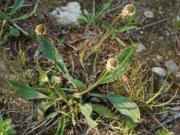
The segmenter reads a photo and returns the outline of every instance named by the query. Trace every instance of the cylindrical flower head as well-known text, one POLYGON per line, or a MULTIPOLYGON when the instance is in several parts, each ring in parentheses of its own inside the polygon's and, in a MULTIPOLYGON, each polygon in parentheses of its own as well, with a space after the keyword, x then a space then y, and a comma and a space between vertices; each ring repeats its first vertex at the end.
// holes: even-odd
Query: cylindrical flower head
POLYGON ((37 35, 45 35, 46 33, 46 26, 44 24, 40 24, 36 26, 35 31, 37 35))
POLYGON ((129 4, 125 6, 121 13, 122 18, 128 18, 134 15, 135 13, 135 6, 133 4, 129 4))
POLYGON ((116 69, 117 62, 114 58, 111 58, 107 61, 106 68, 107 71, 112 71, 116 69))

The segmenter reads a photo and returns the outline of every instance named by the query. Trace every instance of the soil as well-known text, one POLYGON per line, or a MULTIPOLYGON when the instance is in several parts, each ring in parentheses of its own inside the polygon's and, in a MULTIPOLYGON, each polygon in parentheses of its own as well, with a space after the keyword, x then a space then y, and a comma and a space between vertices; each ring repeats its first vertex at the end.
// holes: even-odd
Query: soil
MULTIPOLYGON (((154 66, 159 66, 163 67, 168 70, 164 62, 168 60, 173 60, 177 65, 179 69, 176 73, 171 73, 168 80, 173 80, 173 85, 171 89, 174 90, 179 89, 180 83, 180 79, 178 75, 180 71, 180 29, 174 29, 174 18, 179 15, 180 16, 180 0, 147 0, 143 1, 141 0, 137 0, 136 4, 138 13, 138 24, 141 29, 136 31, 132 31, 128 34, 123 35, 124 37, 129 36, 133 42, 140 42, 147 48, 142 52, 137 54, 137 59, 146 62, 146 67, 150 69, 154 66), (153 12, 154 16, 153 18, 145 18, 143 14, 145 10, 149 10, 153 12)), ((33 72, 35 63, 33 59, 35 52, 37 49, 37 43, 30 38, 23 35, 18 40, 12 39, 8 42, 6 46, 0 48, 0 114, 6 117, 12 118, 18 134, 22 134, 28 126, 32 124, 36 116, 34 110, 34 103, 25 101, 15 96, 13 92, 9 88, 6 81, 9 80, 19 80, 20 77, 22 81, 27 82, 25 73, 22 73, 22 70, 19 66, 17 61, 18 51, 20 47, 24 50, 27 56, 27 66, 35 75, 35 72, 33 72), (23 46, 18 46, 17 43, 20 41, 23 46)), ((82 44, 86 43, 91 44, 91 42, 85 41, 87 42, 81 41, 76 42, 76 39, 85 36, 85 30, 82 28, 70 28, 58 26, 53 20, 53 18, 49 18, 45 15, 40 19, 35 18, 37 17, 33 17, 29 20, 19 23, 25 30, 29 31, 35 28, 36 25, 42 22, 46 21, 47 30, 50 37, 56 40, 60 37, 58 36, 65 38, 68 42, 75 43, 75 47, 79 48, 78 44, 82 45, 82 44)), ((64 46, 60 49, 66 62, 69 63, 69 67, 73 67, 74 74, 78 77, 82 77, 77 54, 71 47, 64 46), (72 61, 76 64, 74 65, 70 62, 72 61)), ((143 131, 143 134, 153 134, 156 130, 160 128, 159 123, 148 114, 142 114, 144 121, 137 127, 136 131, 143 131), (159 125, 152 131, 150 131, 150 127, 155 125, 159 125)), ((56 6, 65 3, 69 1, 57 1, 53 2, 49 0, 47 2, 41 3, 41 9, 43 13, 47 14, 47 12, 52 10, 56 6)), ((167 124, 173 132, 178 135, 179 131, 179 118, 171 121, 167 124)), ((105 50, 103 56, 105 53, 105 58, 108 57, 106 53, 108 53, 108 55, 112 55, 121 49, 121 47, 113 46, 112 46, 105 50)), ((82 6, 82 7, 87 9, 92 10, 92 0, 77 0, 82 6)), ((177 96, 171 103, 171 108, 179 107, 180 103, 179 92, 178 92, 177 96)), ((164 116, 160 115, 156 115, 157 110, 151 110, 156 117, 160 123, 163 123, 164 116)), ((114 0, 112 9, 119 6, 123 1, 114 0)), ((118 8, 111 13, 113 14, 107 14, 108 18, 121 11, 121 8, 118 8)), ((96 6, 100 6, 100 2, 96 0, 96 6)), ((132 0, 126 0, 127 3, 132 0)), ((93 34, 97 32, 92 30, 93 34)), ((102 2, 106 2, 106 0, 102 0, 102 2)), ((166 117, 174 117, 168 115, 166 117)), ((173 90, 171 94, 175 93, 173 90)), ((179 109, 177 113, 180 113, 179 109)), ((41 54, 39 57, 42 58, 41 54)), ((27 2, 32 2, 31 0, 27 2)), ((101 131, 108 133, 106 131, 101 131)))

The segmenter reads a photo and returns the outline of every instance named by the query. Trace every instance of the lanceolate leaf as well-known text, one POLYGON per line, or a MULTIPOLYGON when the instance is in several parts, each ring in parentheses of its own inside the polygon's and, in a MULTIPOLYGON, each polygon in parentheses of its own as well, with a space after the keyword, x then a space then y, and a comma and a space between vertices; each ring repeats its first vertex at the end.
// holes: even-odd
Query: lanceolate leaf
POLYGON ((14 37, 19 37, 20 35, 20 31, 18 29, 11 26, 10 27, 9 34, 14 37))
POLYGON ((62 116, 60 119, 59 123, 58 128, 55 135, 64 135, 63 132, 64 134, 65 123, 66 125, 66 120, 65 116, 62 116))
POLYGON ((121 32, 122 33, 123 32, 127 32, 131 30, 139 28, 137 26, 132 24, 133 25, 126 25, 117 30, 117 32, 121 32))
POLYGON ((38 41, 41 47, 43 53, 46 58, 52 61, 56 64, 57 64, 57 65, 61 71, 62 72, 65 74, 69 74, 67 69, 64 63, 62 58, 61 57, 58 53, 56 49, 51 42, 51 41, 41 36, 38 36, 38 41))
POLYGON ((138 107, 136 103, 128 100, 127 98, 119 95, 107 94, 109 95, 99 94, 92 94, 90 95, 102 98, 105 98, 110 101, 115 108, 122 114, 126 116, 131 119, 134 123, 138 123, 140 120, 140 112, 138 107))
POLYGON ((10 87, 14 89, 18 95, 27 100, 40 99, 47 98, 47 96, 37 91, 30 87, 31 86, 21 84, 14 81, 10 81, 8 82, 10 86, 10 87))
POLYGON ((13 19, 10 20, 12 21, 16 21, 25 20, 31 16, 28 14, 24 14, 20 16, 13 19))
POLYGON ((84 115, 87 122, 90 127, 93 128, 97 126, 97 123, 91 118, 92 108, 91 104, 85 104, 83 105, 79 104, 79 107, 82 114, 84 115))
POLYGON ((130 47, 129 47, 125 49, 121 52, 119 53, 116 59, 117 59, 118 65, 118 66, 122 66, 126 64, 131 64, 131 63, 133 59, 133 57, 135 53, 137 46, 132 46, 130 47))
POLYGON ((91 104, 93 111, 97 113, 101 116, 109 118, 113 118, 115 116, 110 109, 103 105, 97 104, 91 104))
POLYGON ((38 41, 41 47, 43 53, 46 58, 55 63, 60 71, 61 72, 63 73, 64 77, 70 81, 73 85, 81 90, 85 90, 86 88, 85 84, 84 84, 79 80, 75 79, 69 74, 68 69, 67 69, 65 64, 62 58, 58 53, 58 52, 51 42, 51 41, 41 36, 38 36, 38 41))
POLYGON ((113 82, 115 78, 116 79, 118 77, 119 77, 124 74, 130 69, 130 65, 125 65, 125 66, 117 68, 115 71, 111 72, 106 72, 105 75, 100 83, 101 84, 105 84, 111 82, 113 82))
POLYGON ((96 19, 98 18, 106 12, 110 6, 111 3, 109 2, 104 4, 103 4, 96 13, 95 18, 96 16, 95 20, 96 19))
POLYGON ((38 8, 38 3, 36 3, 34 8, 32 12, 31 13, 27 13, 15 18, 9 20, 13 22, 14 21, 26 20, 27 19, 33 15, 34 14, 36 14, 37 6, 38 8))
POLYGON ((16 0, 10 12, 12 14, 16 13, 16 11, 22 7, 25 1, 26 0, 16 0))
POLYGON ((138 123, 140 120, 140 112, 138 107, 135 102, 130 101, 126 98, 122 96, 114 95, 108 95, 107 98, 113 105, 118 111, 125 115, 129 117, 136 123, 138 123))
POLYGON ((86 85, 79 80, 75 79, 72 80, 73 82, 76 86, 78 88, 82 91, 86 90, 87 89, 86 85))

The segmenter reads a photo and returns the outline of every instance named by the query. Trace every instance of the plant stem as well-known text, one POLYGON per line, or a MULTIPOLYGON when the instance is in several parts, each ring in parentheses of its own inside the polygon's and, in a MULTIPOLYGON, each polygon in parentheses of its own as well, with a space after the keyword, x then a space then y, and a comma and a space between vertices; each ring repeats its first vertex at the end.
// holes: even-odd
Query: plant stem
POLYGON ((87 87, 89 88, 84 91, 80 93, 76 93, 75 92, 74 97, 79 97, 85 94, 90 92, 91 91, 101 83, 104 78, 104 76, 105 76, 107 72, 105 72, 96 82, 89 87, 87 87))
POLYGON ((112 27, 114 26, 121 17, 121 14, 119 14, 112 22, 110 26, 103 36, 99 43, 98 43, 97 47, 100 48, 100 47, 103 43, 111 34, 112 27))
MULTIPOLYGON (((161 94, 165 87, 166 82, 164 81, 160 89, 157 93, 154 93, 156 94, 145 103, 148 104, 152 102, 154 100, 161 94)), ((167 88, 168 90, 172 85, 172 84, 167 88)), ((167 80, 166 78, 165 80, 167 80)))
POLYGON ((108 39, 111 34, 112 27, 114 26, 121 17, 121 14, 119 14, 113 21, 108 29, 100 40, 98 44, 97 44, 93 50, 94 52, 94 50, 97 51, 93 66, 93 70, 95 71, 96 69, 96 65, 98 57, 99 49, 105 40, 108 39))
POLYGON ((79 97, 91 91, 97 86, 99 85, 100 81, 98 81, 96 82, 89 87, 89 88, 84 91, 83 92, 74 94, 74 97, 79 97))

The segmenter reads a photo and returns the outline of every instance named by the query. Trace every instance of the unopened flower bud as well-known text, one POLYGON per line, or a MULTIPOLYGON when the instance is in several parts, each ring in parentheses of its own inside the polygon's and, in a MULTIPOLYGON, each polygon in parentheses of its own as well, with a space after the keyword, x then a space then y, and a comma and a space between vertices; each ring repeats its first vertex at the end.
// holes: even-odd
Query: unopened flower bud
POLYGON ((133 4, 129 4, 125 6, 121 13, 123 19, 124 18, 128 18, 134 15, 135 13, 135 6, 133 4))
POLYGON ((46 33, 46 26, 44 24, 40 24, 36 26, 35 31, 37 35, 45 35, 46 33))

